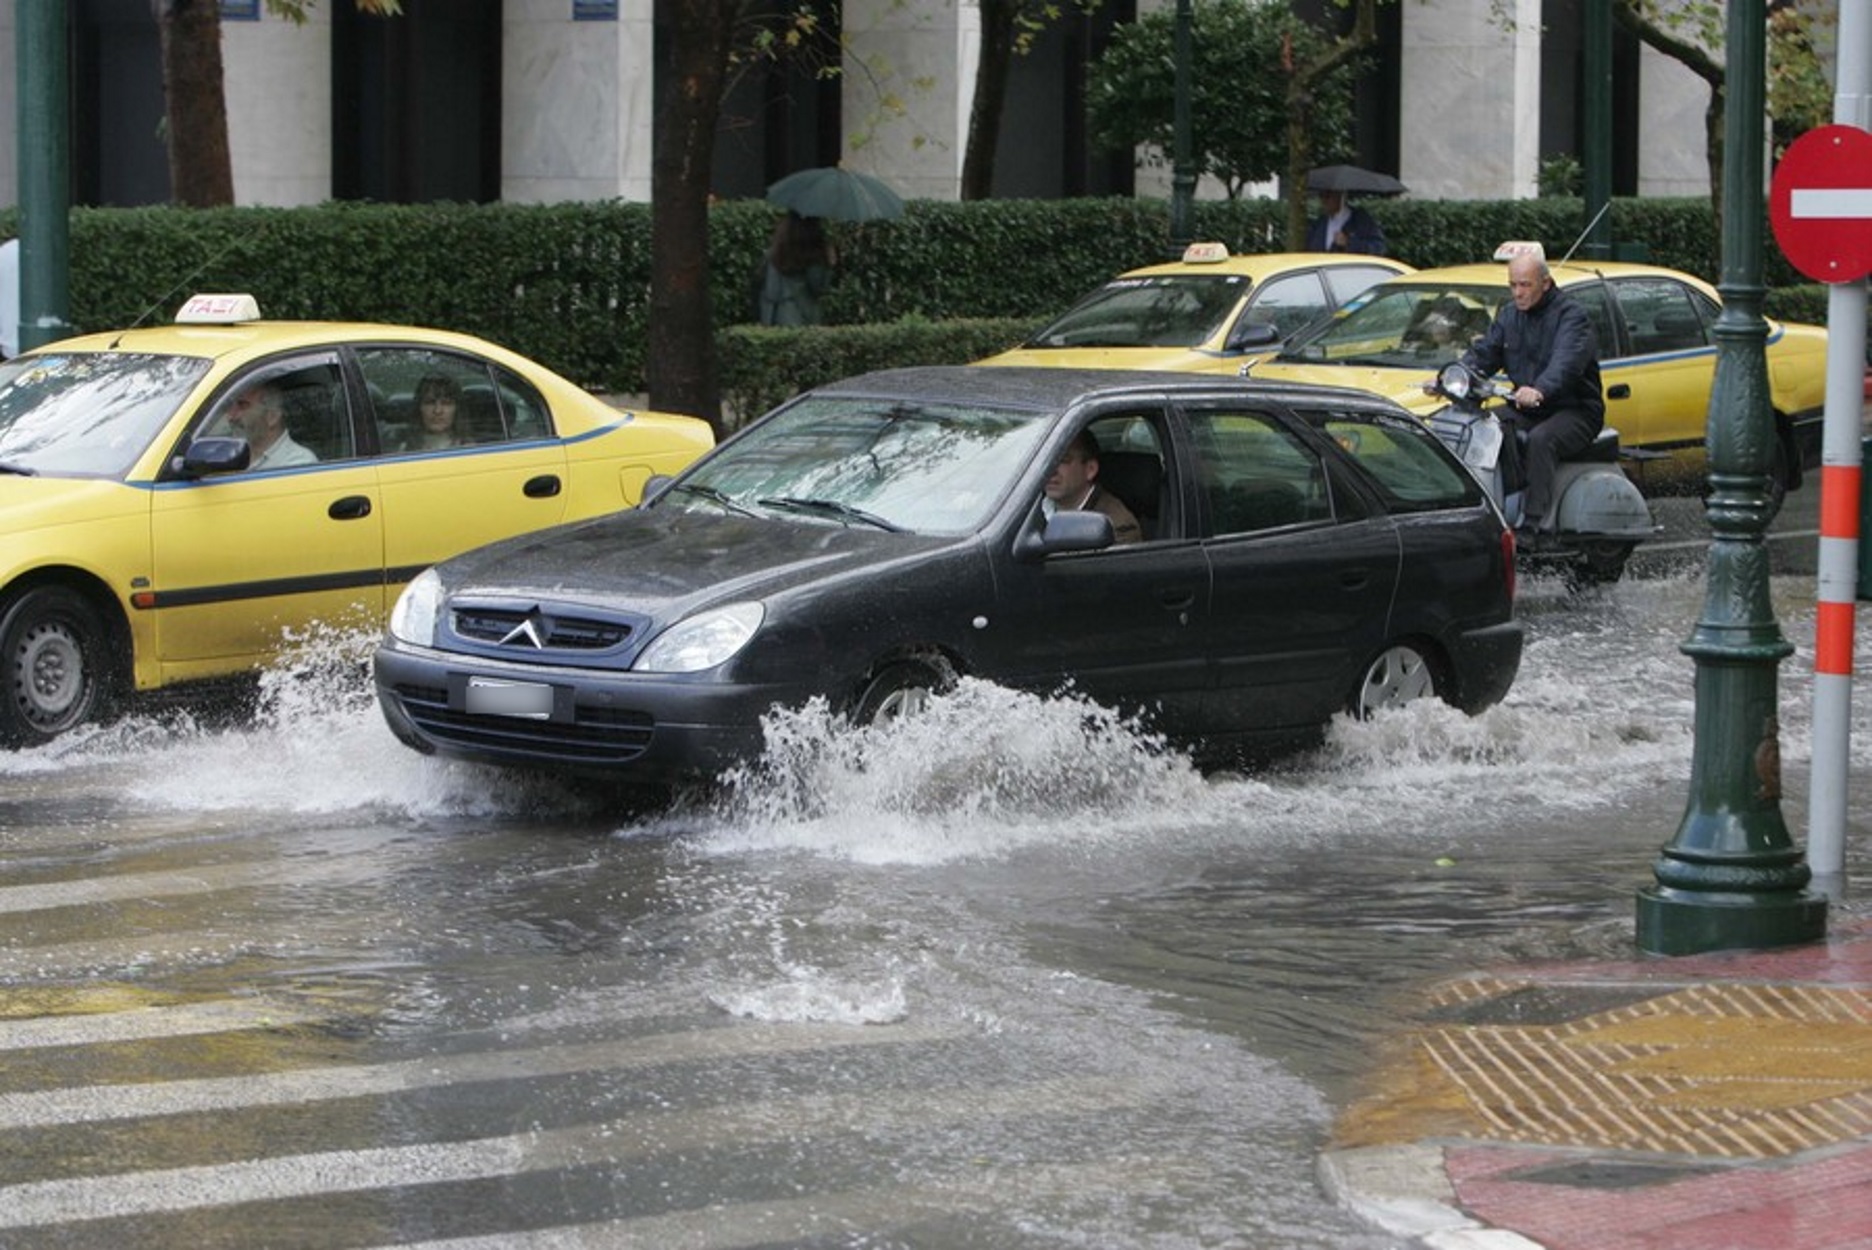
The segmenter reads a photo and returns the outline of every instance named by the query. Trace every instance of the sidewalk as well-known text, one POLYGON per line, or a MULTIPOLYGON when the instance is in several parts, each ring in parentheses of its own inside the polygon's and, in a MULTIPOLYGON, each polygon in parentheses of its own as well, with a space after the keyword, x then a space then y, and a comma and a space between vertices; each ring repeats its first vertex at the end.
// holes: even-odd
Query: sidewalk
POLYGON ((1733 952, 1494 970, 1430 987, 1415 1024, 1384 1063, 1371 1095, 1341 1116, 1333 1149, 1321 1159, 1321 1181, 1336 1198, 1389 1232, 1443 1250, 1872 1250, 1872 920, 1834 909, 1826 942, 1769 951, 1733 952))

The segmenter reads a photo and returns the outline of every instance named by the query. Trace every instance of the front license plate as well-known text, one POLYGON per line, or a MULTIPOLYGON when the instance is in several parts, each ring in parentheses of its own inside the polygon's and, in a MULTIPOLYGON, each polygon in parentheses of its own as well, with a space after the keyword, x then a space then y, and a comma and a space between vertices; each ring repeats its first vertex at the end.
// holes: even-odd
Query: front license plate
POLYGON ((498 715, 539 719, 550 719, 554 705, 554 693, 552 687, 546 684, 513 682, 471 676, 465 692, 465 709, 472 714, 498 715))

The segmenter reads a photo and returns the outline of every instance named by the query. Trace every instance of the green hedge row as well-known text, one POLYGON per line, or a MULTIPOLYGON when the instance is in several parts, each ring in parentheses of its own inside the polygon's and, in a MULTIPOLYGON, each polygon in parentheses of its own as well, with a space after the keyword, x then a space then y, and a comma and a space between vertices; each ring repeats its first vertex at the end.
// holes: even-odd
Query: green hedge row
MULTIPOLYGON (((77 330, 109 329, 169 317, 187 294, 204 290, 252 292, 270 317, 374 320, 441 326, 490 337, 598 390, 642 392, 651 262, 647 204, 605 202, 555 205, 386 205, 343 203, 296 209, 79 208, 71 213, 71 321, 77 330)), ((708 247, 726 397, 739 408, 785 391, 789 367, 801 381, 872 365, 968 358, 1016 340, 1112 273, 1165 259, 1169 211, 1162 200, 913 202, 898 221, 835 226, 839 277, 824 303, 829 324, 868 327, 860 333, 765 335, 735 331, 754 319, 750 290, 775 216, 758 201, 731 201, 713 209, 708 247)), ((1539 239, 1556 257, 1570 249, 1583 223, 1581 201, 1550 198, 1500 202, 1370 201, 1398 257, 1423 268, 1487 256, 1502 238, 1539 239)), ((1708 203, 1700 199, 1616 200, 1613 210, 1615 236, 1642 246, 1655 262, 1715 279, 1718 255, 1708 203)), ((1271 200, 1199 201, 1194 207, 1195 234, 1242 251, 1281 250, 1283 206, 1271 200)), ((1764 248, 1767 286, 1795 283, 1777 249, 1764 248)), ((0 228, 11 232, 14 213, 0 211, 0 228)))

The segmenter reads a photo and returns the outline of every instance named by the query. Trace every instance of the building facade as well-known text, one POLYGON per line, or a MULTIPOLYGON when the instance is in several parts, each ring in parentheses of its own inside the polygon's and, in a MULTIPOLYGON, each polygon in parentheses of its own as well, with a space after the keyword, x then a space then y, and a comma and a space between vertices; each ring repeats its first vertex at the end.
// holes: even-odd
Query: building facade
MULTIPOLYGON (((222 0, 225 86, 237 203, 291 207, 334 199, 546 202, 649 198, 657 70, 663 47, 652 0, 406 0, 402 18, 360 16, 348 0, 326 0, 301 27, 266 11, 263 0, 222 0)), ((1580 0, 1403 0, 1384 6, 1380 51, 1358 99, 1360 162, 1396 173, 1421 198, 1496 198, 1534 195, 1543 159, 1580 152, 1580 0)), ((845 51, 839 76, 816 76, 798 67, 753 66, 735 80, 719 130, 714 189, 722 198, 753 196, 786 171, 839 161, 887 179, 908 197, 957 198, 981 34, 974 0, 845 0, 836 18, 845 51)), ((70 0, 72 202, 97 205, 159 204, 169 199, 157 36, 148 0, 70 0)), ((1168 172, 1090 149, 1076 105, 1078 82, 1117 22, 1175 0, 1109 0, 1096 14, 1059 21, 1014 69, 995 178, 996 196, 1168 195, 1168 172)), ((1686 69, 1620 35, 1616 57, 1614 194, 1675 195, 1707 192, 1702 120, 1708 88, 1686 69)), ((0 203, 17 200, 17 73, 0 82, 0 203)), ((14 61, 14 6, 0 6, 0 56, 14 61)))

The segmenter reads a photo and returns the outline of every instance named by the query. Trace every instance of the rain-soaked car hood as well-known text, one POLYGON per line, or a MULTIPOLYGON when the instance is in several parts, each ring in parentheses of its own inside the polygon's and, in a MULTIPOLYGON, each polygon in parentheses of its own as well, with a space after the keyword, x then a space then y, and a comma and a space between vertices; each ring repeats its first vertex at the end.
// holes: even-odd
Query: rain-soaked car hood
POLYGON ((855 572, 973 539, 922 536, 785 516, 744 516, 652 506, 510 540, 474 551, 437 566, 446 593, 452 597, 571 602, 671 621, 712 603, 773 597, 804 581, 820 581, 841 570, 855 572))

